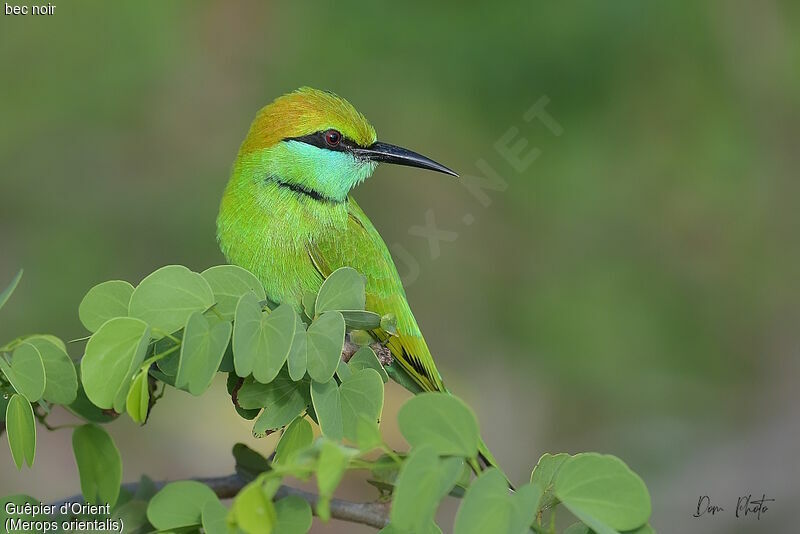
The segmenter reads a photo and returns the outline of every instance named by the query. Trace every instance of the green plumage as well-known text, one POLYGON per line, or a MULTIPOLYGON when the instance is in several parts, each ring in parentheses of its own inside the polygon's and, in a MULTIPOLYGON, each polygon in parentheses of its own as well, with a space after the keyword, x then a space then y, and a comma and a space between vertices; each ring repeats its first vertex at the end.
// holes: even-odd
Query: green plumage
MULTIPOLYGON (((397 336, 389 336, 381 330, 373 332, 378 339, 386 341, 396 362, 424 391, 447 391, 410 308, 399 276, 386 245, 369 219, 349 194, 353 188, 371 175, 379 160, 453 173, 443 166, 410 151, 376 142, 375 130, 347 101, 327 92, 304 88, 277 99, 259 112, 239 152, 223 198, 218 219, 218 237, 221 248, 228 260, 253 272, 263 283, 268 297, 275 302, 289 303, 299 309, 304 292, 317 292, 325 278, 339 267, 350 266, 366 276, 367 309, 382 315, 392 312, 397 320, 397 336)), ((483 443, 481 451, 490 462, 495 463, 483 443)))
MULTIPOLYGON (((290 303, 299 308, 304 292, 317 292, 325 277, 341 266, 351 266, 366 276, 367 308, 380 314, 393 313, 397 320, 397 336, 387 341, 393 355, 417 383, 426 391, 440 391, 445 388, 409 306, 398 274, 387 247, 367 216, 349 195, 350 190, 373 173, 376 164, 342 151, 328 150, 290 139, 330 129, 340 131, 360 146, 375 143, 375 131, 349 103, 329 93, 308 89, 303 89, 275 101, 260 112, 242 146, 222 202, 218 223, 218 240, 228 260, 253 272, 264 284, 268 297, 273 301, 290 303), (280 139, 273 134, 280 130, 280 139)), ((375 331, 380 340, 387 337, 384 332, 375 331)))

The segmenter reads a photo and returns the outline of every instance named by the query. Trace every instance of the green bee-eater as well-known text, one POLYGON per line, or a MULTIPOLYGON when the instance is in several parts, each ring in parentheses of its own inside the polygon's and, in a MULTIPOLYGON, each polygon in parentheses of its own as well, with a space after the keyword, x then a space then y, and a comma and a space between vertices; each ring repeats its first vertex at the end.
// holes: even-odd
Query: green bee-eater
MULTIPOLYGON (((366 276, 366 308, 381 315, 392 313, 396 318, 397 335, 390 336, 379 328, 372 334, 387 344, 397 365, 425 391, 447 391, 410 308, 398 273, 385 243, 367 216, 350 195, 351 190, 372 175, 378 163, 383 162, 422 168, 457 176, 452 170, 424 156, 397 146, 378 142, 374 128, 349 102, 332 93, 308 88, 302 88, 279 98, 259 111, 239 151, 222 202, 217 222, 219 244, 228 261, 248 269, 261 280, 271 301, 293 304, 299 311, 304 293, 318 291, 324 279, 338 268, 348 265, 366 276)), ((486 463, 495 462, 482 442, 481 453, 486 463)))

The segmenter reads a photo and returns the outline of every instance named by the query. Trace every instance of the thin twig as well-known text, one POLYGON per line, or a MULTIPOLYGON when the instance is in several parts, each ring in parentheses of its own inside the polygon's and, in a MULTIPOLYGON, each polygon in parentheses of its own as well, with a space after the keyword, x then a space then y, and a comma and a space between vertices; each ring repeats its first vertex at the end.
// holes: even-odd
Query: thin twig
MULTIPOLYGON (((377 502, 363 503, 354 502, 338 499, 331 499, 330 508, 331 517, 339 520, 362 524, 380 529, 388 525, 389 505, 377 502)), ((204 484, 211 488, 220 499, 227 499, 235 497, 248 482, 237 474, 227 476, 206 478, 196 478, 190 479, 204 484)), ((317 514, 316 506, 319 496, 313 493, 288 486, 282 485, 278 490, 275 497, 277 499, 289 496, 297 496, 309 503, 315 515, 317 514)), ((83 502, 83 497, 79 495, 74 495, 51 504, 57 508, 66 503, 83 502)), ((122 485, 123 489, 131 493, 135 493, 140 483, 127 483, 122 485)), ((169 482, 166 481, 155 482, 156 489, 160 489, 169 482)))

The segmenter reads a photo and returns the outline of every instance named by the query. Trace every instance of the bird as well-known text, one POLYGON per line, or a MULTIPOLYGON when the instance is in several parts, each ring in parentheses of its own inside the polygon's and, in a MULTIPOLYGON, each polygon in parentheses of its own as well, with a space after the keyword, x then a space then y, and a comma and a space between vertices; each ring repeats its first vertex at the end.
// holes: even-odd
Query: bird
MULTIPOLYGON (((366 309, 382 315, 393 314, 396 320, 396 336, 378 328, 372 334, 392 352, 392 366, 398 366, 422 392, 449 393, 409 305, 402 282, 387 246, 371 221, 351 195, 352 190, 372 175, 380 162, 425 169, 457 177, 457 173, 432 159, 402 147, 378 141, 375 129, 348 101, 332 92, 302 87, 278 98, 258 111, 240 148, 221 202, 217 223, 218 243, 228 262, 249 270, 263 283, 268 298, 275 303, 287 303, 301 311, 303 296, 308 292, 316 293, 326 278, 339 267, 352 267, 366 278, 366 309)), ((496 460, 481 439, 478 456, 483 463, 472 469, 496 466, 496 460)))

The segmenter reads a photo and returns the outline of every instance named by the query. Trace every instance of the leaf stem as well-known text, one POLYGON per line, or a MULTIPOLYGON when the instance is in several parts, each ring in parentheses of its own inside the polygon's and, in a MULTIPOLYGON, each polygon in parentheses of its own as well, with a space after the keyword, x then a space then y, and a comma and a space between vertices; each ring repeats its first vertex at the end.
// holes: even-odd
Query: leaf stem
POLYGON ((182 342, 179 340, 177 340, 177 344, 174 346, 161 353, 154 355, 147 359, 142 363, 141 369, 146 369, 150 367, 154 363, 173 353, 177 350, 181 348, 182 342))

